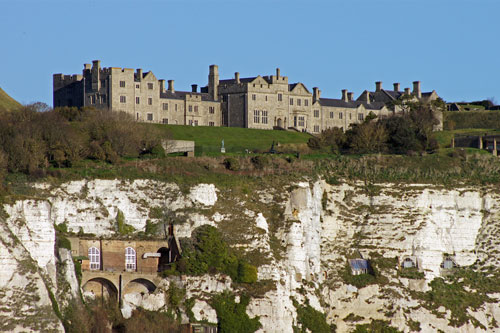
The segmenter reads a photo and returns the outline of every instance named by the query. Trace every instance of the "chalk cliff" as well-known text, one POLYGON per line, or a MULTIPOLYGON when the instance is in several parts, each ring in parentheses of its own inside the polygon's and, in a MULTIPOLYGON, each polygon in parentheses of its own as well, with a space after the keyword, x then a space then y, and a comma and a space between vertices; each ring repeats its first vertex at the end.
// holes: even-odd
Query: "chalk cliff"
MULTIPOLYGON (((460 268, 474 264, 478 267, 498 266, 500 258, 498 232, 500 225, 500 195, 495 189, 466 187, 450 189, 437 186, 416 184, 410 185, 350 183, 331 185, 323 181, 301 182, 288 186, 239 192, 212 184, 199 184, 186 190, 174 184, 148 180, 123 181, 117 180, 81 180, 54 186, 43 183, 34 185, 38 193, 36 197, 5 204, 3 221, 0 225, 0 330, 20 331, 29 330, 64 331, 57 313, 72 298, 78 297, 78 285, 69 252, 63 249, 55 250, 55 225, 65 224, 70 232, 92 233, 99 237, 113 236, 118 211, 123 212, 126 222, 137 231, 144 231, 147 223, 159 223, 160 219, 151 212, 165 207, 183 217, 183 223, 176 225, 176 236, 189 237, 195 228, 205 224, 213 225, 228 235, 230 244, 259 257, 258 279, 269 283, 272 287, 261 295, 252 298, 247 310, 250 317, 259 316, 263 332, 293 332, 293 326, 298 326, 297 311, 293 301, 309 305, 326 314, 328 322, 337 325, 337 332, 348 332, 356 326, 377 319, 389 321, 390 325, 408 333, 412 322, 418 322, 422 332, 458 332, 499 331, 495 324, 500 321, 499 294, 489 294, 490 300, 477 309, 467 310, 473 319, 456 328, 450 324, 450 310, 443 307, 435 311, 427 309, 416 295, 427 291, 432 280, 447 273, 440 267, 445 258, 451 258, 460 268), (359 288, 347 283, 343 277, 348 257, 354 254, 366 258, 394 258, 393 267, 387 268, 387 281, 359 288), (398 261, 406 257, 414 258, 423 274, 422 279, 410 279, 398 275, 398 261)), ((209 299, 214 293, 232 289, 231 278, 222 275, 208 276, 165 280, 152 295, 129 294, 124 297, 122 313, 127 317, 138 306, 156 311, 167 311, 164 295, 170 282, 186 289, 186 298, 196 298, 192 311, 197 320, 217 321, 216 312, 209 306, 209 299)))

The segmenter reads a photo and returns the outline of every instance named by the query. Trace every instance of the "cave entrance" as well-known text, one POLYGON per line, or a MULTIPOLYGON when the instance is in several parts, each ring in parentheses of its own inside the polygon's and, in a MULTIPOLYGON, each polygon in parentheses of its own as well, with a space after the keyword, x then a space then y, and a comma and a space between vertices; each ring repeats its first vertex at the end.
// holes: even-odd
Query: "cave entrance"
POLYGON ((164 247, 162 247, 156 252, 161 254, 158 260, 158 272, 161 272, 170 268, 170 263, 172 262, 171 257, 172 257, 171 252, 168 248, 164 247))

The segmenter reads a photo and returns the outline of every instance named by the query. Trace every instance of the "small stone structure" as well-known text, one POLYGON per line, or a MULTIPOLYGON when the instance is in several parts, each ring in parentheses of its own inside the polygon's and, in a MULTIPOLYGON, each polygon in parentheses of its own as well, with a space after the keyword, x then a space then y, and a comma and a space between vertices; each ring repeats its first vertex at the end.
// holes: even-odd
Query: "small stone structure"
POLYGON ((195 141, 179 140, 165 140, 161 142, 166 154, 175 153, 179 153, 179 152, 187 154, 185 155, 189 157, 190 157, 194 156, 195 150, 195 141))
POLYGON ((351 268, 351 274, 353 275, 368 274, 370 271, 370 266, 368 260, 364 259, 349 259, 349 264, 351 268))

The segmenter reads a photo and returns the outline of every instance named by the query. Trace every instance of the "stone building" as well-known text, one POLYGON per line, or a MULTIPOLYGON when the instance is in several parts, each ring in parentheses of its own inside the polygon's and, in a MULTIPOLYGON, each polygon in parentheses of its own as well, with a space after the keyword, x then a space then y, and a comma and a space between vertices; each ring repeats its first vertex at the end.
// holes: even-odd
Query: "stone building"
POLYGON ((85 63, 82 75, 69 75, 57 74, 53 75, 54 97, 54 107, 63 106, 92 106, 130 113, 137 121, 199 126, 221 126, 263 129, 288 129, 318 134, 325 129, 337 127, 347 130, 351 124, 360 123, 371 113, 379 117, 389 116, 402 110, 392 104, 406 94, 411 95, 413 99, 430 101, 438 98, 436 92, 424 93, 420 92, 420 82, 414 82, 414 90, 411 94, 408 88, 403 92, 399 91, 399 84, 395 84, 392 91, 382 89, 382 82, 376 82, 376 92, 365 91, 355 100, 352 92, 343 89, 341 99, 320 98, 320 89, 314 87, 312 92, 302 83, 289 83, 288 77, 281 75, 279 67, 274 75, 241 78, 238 72, 230 79, 220 79, 217 65, 209 66, 208 84, 198 92, 197 85, 192 85, 192 91, 175 91, 173 79, 168 81, 168 87, 165 86, 165 80, 158 80, 152 72, 143 73, 141 69, 134 70, 125 68, 100 68, 100 61, 96 60, 92 65, 85 63))

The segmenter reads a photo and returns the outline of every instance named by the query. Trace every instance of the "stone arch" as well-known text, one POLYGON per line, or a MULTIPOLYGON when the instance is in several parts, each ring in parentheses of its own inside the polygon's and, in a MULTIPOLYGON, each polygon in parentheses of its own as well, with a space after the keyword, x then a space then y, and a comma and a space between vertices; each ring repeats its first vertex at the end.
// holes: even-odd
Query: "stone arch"
POLYGON ((405 257, 401 265, 403 269, 404 268, 413 268, 417 267, 416 263, 412 258, 408 257, 405 257))
POLYGON ((147 294, 152 293, 156 290, 156 286, 153 282, 148 279, 140 278, 132 280, 131 281, 127 283, 123 290, 123 295, 133 293, 147 294))
POLYGON ((116 301, 118 297, 118 290, 117 286, 115 286, 113 282, 105 278, 99 277, 90 279, 84 284, 82 288, 84 295, 98 297, 107 299, 111 299, 116 301))

